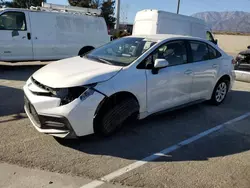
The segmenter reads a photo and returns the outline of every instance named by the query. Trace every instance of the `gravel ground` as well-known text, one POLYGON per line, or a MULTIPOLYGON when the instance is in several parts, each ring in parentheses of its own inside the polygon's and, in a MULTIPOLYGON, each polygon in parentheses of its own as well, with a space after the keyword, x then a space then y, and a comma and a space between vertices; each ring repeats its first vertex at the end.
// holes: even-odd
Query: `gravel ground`
MULTIPOLYGON (((106 139, 92 135, 76 140, 67 140, 59 142, 50 136, 38 133, 24 114, 23 105, 23 94, 22 87, 29 76, 41 66, 32 65, 28 66, 20 66, 4 69, 0 67, 0 162, 29 168, 61 173, 94 180, 154 153, 220 124, 242 115, 250 111, 250 89, 250 83, 236 82, 232 91, 221 106, 215 107, 204 103, 161 115, 151 117, 133 124, 128 125, 121 131, 114 136, 106 139)), ((113 184, 141 187, 246 187, 250 185, 250 163, 249 142, 250 135, 249 128, 249 118, 244 121, 238 122, 231 127, 223 129, 154 162, 149 163, 114 180, 113 184)))

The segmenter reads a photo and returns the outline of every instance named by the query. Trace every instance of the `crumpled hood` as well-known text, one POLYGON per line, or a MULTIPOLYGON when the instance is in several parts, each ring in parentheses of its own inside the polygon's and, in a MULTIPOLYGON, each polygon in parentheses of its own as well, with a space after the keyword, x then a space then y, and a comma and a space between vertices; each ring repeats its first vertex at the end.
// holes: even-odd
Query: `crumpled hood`
POLYGON ((49 87, 54 88, 63 88, 79 86, 100 82, 105 81, 111 78, 117 74, 122 68, 122 67, 110 65, 90 60, 86 58, 77 56, 79 57, 76 57, 65 59, 51 63, 45 66, 37 71, 33 74, 33 78, 42 84, 49 87))
POLYGON ((250 49, 243 51, 238 54, 245 55, 250 55, 250 49))

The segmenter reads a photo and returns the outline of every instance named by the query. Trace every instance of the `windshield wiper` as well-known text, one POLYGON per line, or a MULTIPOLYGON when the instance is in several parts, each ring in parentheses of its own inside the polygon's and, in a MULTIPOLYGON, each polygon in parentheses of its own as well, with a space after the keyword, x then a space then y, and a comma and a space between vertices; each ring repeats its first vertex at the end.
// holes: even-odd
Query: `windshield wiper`
POLYGON ((86 57, 90 59, 96 60, 102 63, 109 64, 110 65, 114 65, 109 61, 105 60, 105 59, 94 56, 91 56, 87 55, 86 57))
POLYGON ((95 56, 90 56, 89 55, 85 56, 86 58, 95 60, 100 62, 103 63, 116 66, 124 66, 128 65, 125 63, 114 61, 108 60, 95 56))
POLYGON ((104 63, 111 65, 113 65, 111 62, 102 58, 97 58, 98 60, 104 63))

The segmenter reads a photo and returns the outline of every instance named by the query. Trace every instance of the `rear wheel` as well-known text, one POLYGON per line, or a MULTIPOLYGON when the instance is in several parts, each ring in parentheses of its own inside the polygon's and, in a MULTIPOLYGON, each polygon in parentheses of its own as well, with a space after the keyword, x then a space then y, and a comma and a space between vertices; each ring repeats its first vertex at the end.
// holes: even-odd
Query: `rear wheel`
POLYGON ((210 101, 212 104, 217 105, 221 104, 225 99, 229 88, 229 81, 227 79, 223 79, 219 81, 216 85, 214 89, 212 97, 210 101))
POLYGON ((139 111, 139 107, 137 102, 135 99, 131 98, 128 98, 116 104, 100 117, 99 117, 96 133, 102 136, 109 136, 111 135, 121 128, 124 123, 131 117, 136 117, 139 111))

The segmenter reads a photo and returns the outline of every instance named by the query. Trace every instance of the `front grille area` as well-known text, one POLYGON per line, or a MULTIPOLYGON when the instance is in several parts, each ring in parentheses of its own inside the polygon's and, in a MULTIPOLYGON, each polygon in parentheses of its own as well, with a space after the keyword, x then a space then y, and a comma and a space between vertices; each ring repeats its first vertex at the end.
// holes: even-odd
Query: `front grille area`
POLYGON ((51 88, 48 87, 42 84, 36 80, 32 77, 31 76, 31 81, 35 84, 40 88, 45 90, 51 92, 51 88))
POLYGON ((57 117, 51 116, 39 115, 36 111, 34 107, 25 95, 24 96, 24 102, 27 112, 32 120, 34 120, 36 126, 42 129, 53 129, 66 130, 70 130, 72 131, 70 124, 66 118, 62 116, 55 116, 57 117))
POLYGON ((37 113, 34 107, 29 101, 25 95, 24 97, 24 103, 26 108, 28 112, 31 116, 33 120, 34 120, 38 127, 41 127, 41 124, 37 113))

